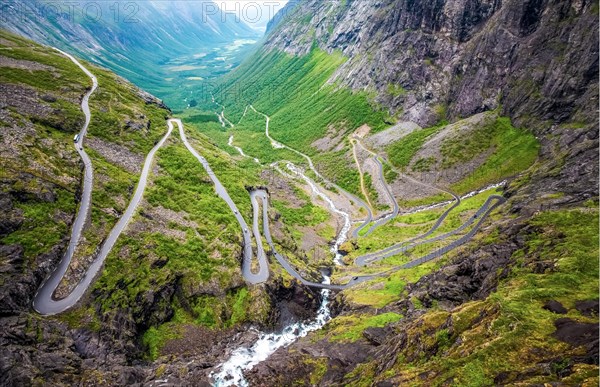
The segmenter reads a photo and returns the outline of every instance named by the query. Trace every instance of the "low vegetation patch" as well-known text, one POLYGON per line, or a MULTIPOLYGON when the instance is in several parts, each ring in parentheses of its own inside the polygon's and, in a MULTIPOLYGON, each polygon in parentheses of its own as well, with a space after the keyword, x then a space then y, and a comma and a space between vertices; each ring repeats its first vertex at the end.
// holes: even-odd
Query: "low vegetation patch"
MULTIPOLYGON (((493 152, 473 173, 451 187, 455 192, 465 193, 492 183, 498 182, 508 177, 516 175, 533 165, 538 156, 540 145, 533 134, 525 130, 513 127, 509 119, 501 116, 497 121, 486 128, 490 131, 477 136, 488 136, 493 152)), ((480 151, 475 143, 471 142, 472 146, 464 151, 467 156, 458 156, 457 145, 449 144, 445 151, 454 156, 448 158, 448 163, 453 163, 470 156, 480 151)), ((461 149, 465 147, 461 145, 461 149)))
MULTIPOLYGON (((270 133, 276 140, 313 156, 319 156, 314 160, 322 165, 317 168, 328 177, 346 189, 354 193, 359 194, 358 174, 354 175, 354 168, 345 166, 345 152, 319 153, 310 145, 316 140, 325 136, 328 128, 332 126, 343 128, 346 134, 365 124, 369 125, 374 132, 383 129, 389 119, 386 113, 372 102, 372 96, 364 92, 355 92, 326 83, 333 73, 346 59, 338 52, 330 54, 315 48, 309 55, 294 57, 281 52, 259 53, 255 61, 250 60, 226 77, 215 94, 218 101, 226 106, 226 115, 232 122, 238 122, 248 104, 252 104, 259 110, 271 116, 270 133)), ((267 140, 256 136, 249 137, 250 141, 240 136, 240 146, 251 155, 267 162, 274 161, 279 151, 274 151, 267 140), (262 150, 257 149, 258 144, 262 150)), ((277 160, 290 159, 282 153, 277 160)), ((214 106, 203 106, 204 109, 214 109, 214 106)), ((260 128, 264 132, 264 121, 260 128)))
POLYGON ((340 316, 329 322, 326 328, 330 340, 336 342, 354 342, 363 337, 362 335, 365 329, 372 327, 383 327, 391 323, 399 321, 402 317, 400 314, 394 313, 383 313, 385 314, 376 315, 340 316))
MULTIPOLYGON (((598 316, 586 314, 577 309, 577 301, 597 300, 599 254, 598 219, 597 205, 592 211, 584 207, 565 210, 541 212, 529 221, 529 231, 525 236, 525 246, 513 254, 514 265, 509 275, 487 299, 466 303, 450 312, 431 309, 421 317, 403 327, 411 341, 422 343, 418 346, 410 344, 395 355, 396 363, 381 375, 382 380, 388 375, 409 384, 414 381, 420 384, 436 385, 451 379, 455 385, 489 385, 503 383, 547 383, 561 381, 567 384, 598 384, 598 369, 596 364, 587 364, 584 360, 585 349, 558 339, 556 335, 558 318, 567 318, 582 324, 598 325, 598 316), (561 315, 542 308, 548 300, 558 301, 566 308, 566 314, 561 315), (549 364, 548 372, 539 368, 539 364, 549 364), (540 272, 539 265, 544 265, 548 268, 540 272)), ((352 374, 360 380, 371 380, 374 376, 352 374)), ((376 366, 377 362, 370 362, 370 367, 376 366)))
POLYGON ((289 202, 274 200, 271 201, 272 206, 281 214, 283 223, 287 226, 316 226, 326 221, 330 218, 330 214, 322 207, 312 204, 311 198, 298 188, 294 188, 294 192, 298 199, 302 201, 302 205, 298 208, 292 208, 289 202))
POLYGON ((396 167, 404 169, 408 166, 415 155, 422 147, 426 140, 440 130, 445 123, 440 124, 440 125, 413 131, 398 141, 393 143, 386 148, 386 151, 389 157, 390 162, 396 167))

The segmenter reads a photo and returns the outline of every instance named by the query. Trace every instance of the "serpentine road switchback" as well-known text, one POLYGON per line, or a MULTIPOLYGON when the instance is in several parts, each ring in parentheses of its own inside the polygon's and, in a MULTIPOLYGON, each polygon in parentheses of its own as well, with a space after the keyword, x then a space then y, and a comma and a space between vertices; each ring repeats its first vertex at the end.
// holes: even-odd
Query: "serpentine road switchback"
POLYGON ((353 235, 356 237, 360 231, 371 223, 373 216, 371 209, 366 203, 355 195, 353 195, 324 177, 315 167, 311 158, 307 155, 272 138, 269 132, 270 118, 269 116, 256 110, 252 104, 248 106, 256 113, 263 116, 266 120, 265 129, 265 134, 275 149, 286 149, 300 156, 306 160, 311 171, 322 181, 329 187, 333 187, 347 197, 350 201, 355 203, 360 207, 366 210, 367 214, 367 218, 363 222, 361 226, 354 230, 353 235))
MULTIPOLYGON (((133 216, 142 198, 156 151, 161 148, 172 132, 174 123, 178 125, 180 137, 187 148, 200 162, 213 182, 216 192, 228 205, 234 214, 241 227, 244 240, 244 254, 242 271, 245 278, 249 283, 254 284, 265 282, 269 276, 269 270, 266 255, 260 243, 257 244, 259 269, 256 273, 252 271, 253 252, 251 239, 247 225, 233 201, 213 171, 205 158, 198 154, 188 141, 185 135, 183 124, 180 119, 169 119, 168 124, 168 130, 166 134, 148 154, 135 193, 126 210, 102 245, 100 252, 93 262, 82 280, 68 296, 59 300, 53 299, 53 294, 68 268, 81 233, 82 226, 89 211, 89 203, 85 206, 81 206, 76 219, 82 219, 81 224, 74 225, 71 242, 67 251, 56 270, 52 274, 43 284, 37 293, 34 300, 34 309, 42 314, 49 315, 59 313, 75 305, 85 292, 99 271, 104 261, 116 242, 119 236, 133 216)), ((260 241, 260 235, 255 233, 255 237, 260 241)))
POLYGON ((198 160, 203 166, 214 184, 217 193, 228 205, 234 214, 243 231, 244 247, 242 273, 245 279, 252 284, 264 282, 269 278, 269 271, 267 259, 261 242, 260 233, 257 227, 254 228, 254 236, 256 241, 259 269, 257 273, 252 272, 252 266, 253 254, 252 243, 248 227, 244 219, 226 190, 212 170, 206 159, 198 154, 194 148, 189 143, 185 135, 182 122, 178 119, 173 119, 168 122, 177 122, 182 140, 187 148, 198 160))
MULTIPOLYGON (((85 222, 89 215, 93 182, 93 170, 91 160, 83 148, 83 143, 91 118, 89 106, 89 98, 98 86, 97 78, 71 55, 56 49, 76 64, 92 81, 92 87, 85 95, 82 100, 81 106, 85 116, 85 123, 74 144, 77 151, 80 155, 85 167, 82 197, 78 212, 72 228, 71 236, 68 248, 58 265, 52 273, 42 284, 34 296, 33 308, 41 314, 50 315, 60 313, 73 306, 79 301, 98 273, 121 233, 133 216, 143 196, 155 154, 163 145, 172 132, 174 122, 178 125, 180 136, 187 149, 195 156, 202 165, 215 185, 216 192, 229 206, 241 227, 244 240, 244 254, 242 271, 245 278, 249 283, 254 284, 265 282, 269 276, 269 270, 266 255, 262 247, 262 243, 257 243, 258 271, 252 272, 253 251, 251 239, 247 225, 230 196, 210 167, 206 159, 199 155, 186 138, 182 122, 178 119, 168 119, 168 131, 149 153, 146 158, 135 193, 126 210, 103 243, 99 252, 82 279, 67 297, 60 299, 55 299, 53 295, 67 271, 81 236, 85 222)), ((255 233, 255 237, 260 241, 260 236, 255 233)))
MULTIPOLYGON (((91 119, 91 115, 89 107, 89 99, 98 86, 97 78, 72 56, 56 48, 53 48, 68 58, 78 66, 92 81, 92 87, 84 96, 81 104, 82 110, 85 116, 85 122, 74 144, 76 150, 80 156, 84 165, 84 175, 82 195, 78 213, 72 227, 71 238, 67 250, 59 264, 55 269, 52 275, 44 282, 34 297, 33 306, 35 310, 42 314, 56 314, 74 305, 80 298, 88 286, 77 287, 69 296, 62 300, 56 301, 52 300, 52 295, 66 272, 69 266, 90 210, 91 195, 93 179, 93 171, 91 161, 89 157, 83 148, 83 142, 91 119)), ((87 276, 83 280, 87 280, 87 276)))
MULTIPOLYGON (((263 231, 272 254, 283 267, 294 277, 307 286, 336 290, 341 290, 376 277, 386 275, 394 271, 413 267, 440 257, 448 252, 469 241, 492 211, 507 200, 503 197, 498 195, 491 195, 472 217, 468 218, 462 225, 453 230, 428 239, 441 225, 449 214, 461 204, 461 198, 453 192, 421 182, 396 170, 388 161, 366 147, 359 138, 353 137, 351 141, 354 148, 357 143, 364 150, 372 155, 374 160, 378 166, 379 178, 393 206, 392 212, 375 221, 361 236, 367 236, 377 228, 399 215, 399 206, 389 186, 385 180, 381 159, 404 178, 416 184, 431 188, 450 194, 454 199, 454 204, 444 211, 429 230, 422 234, 379 251, 362 256, 355 259, 355 265, 362 266, 396 255, 403 253, 418 246, 441 241, 459 233, 475 223, 471 230, 461 237, 440 248, 422 257, 381 273, 367 276, 353 277, 351 281, 343 285, 325 284, 309 281, 300 276, 287 260, 276 251, 270 235, 267 212, 268 206, 268 193, 264 190, 256 190, 250 193, 254 212, 254 231, 256 235, 260 235, 258 228, 259 206, 258 199, 262 199, 263 217, 263 231)), ((263 116, 266 120, 265 134, 275 149, 287 149, 299 155, 307 160, 309 167, 319 179, 329 186, 333 187, 366 210, 368 214, 367 219, 351 234, 356 238, 373 221, 373 215, 369 205, 357 197, 331 182, 321 175, 315 168, 311 158, 307 155, 276 140, 270 135, 269 130, 270 117, 256 110, 252 105, 247 105, 242 118, 246 115, 249 106, 255 113, 263 116)), ((315 190, 315 184, 301 170, 290 162, 286 162, 288 169, 303 178, 315 190)), ((465 195, 464 199, 477 193, 501 186, 501 183, 465 195)), ((218 104, 222 109, 221 114, 223 126, 226 120, 224 116, 224 105, 218 104)), ((332 204, 334 212, 345 215, 338 210, 332 204)), ((277 168, 280 173, 286 175, 281 169, 277 168)), ((321 192, 316 192, 321 196, 325 195, 321 192)), ((230 123, 231 129, 235 126, 230 123)), ((435 205, 428 208, 439 207, 435 205)), ((239 149, 241 154, 246 155, 239 149)))
MULTIPOLYGON (((55 299, 53 295, 68 269, 90 212, 93 181, 93 170, 91 160, 83 148, 83 144, 91 118, 89 99, 98 86, 97 78, 72 56, 56 49, 76 64, 92 81, 92 87, 83 97, 81 106, 85 116, 85 122, 74 144, 84 164, 84 177, 81 201, 72 229, 69 245, 63 257, 56 268, 41 285, 34 297, 33 308, 41 314, 50 315, 59 313, 75 305, 82 297, 100 271, 104 261, 114 246, 117 240, 135 213, 142 199, 156 152, 160 149, 172 133, 175 123, 178 127, 180 138, 188 150, 201 164, 212 181, 217 195, 226 202, 241 227, 243 239, 243 254, 242 273, 246 281, 251 284, 264 283, 269 277, 269 266, 259 227, 260 206, 262 206, 263 232, 271 253, 288 273, 307 286, 333 290, 341 290, 393 271, 415 266, 441 256, 471 239, 485 219, 496 207, 506 201, 503 197, 495 195, 489 197, 483 206, 457 229, 430 239, 423 239, 429 236, 439 227, 450 211, 460 204, 460 198, 452 193, 456 200, 453 206, 446 210, 429 231, 408 241, 397 244, 381 251, 358 258, 355 263, 360 266, 403 252, 418 245, 442 240, 465 229, 478 219, 478 221, 469 232, 444 247, 418 259, 379 274, 353 277, 347 284, 334 284, 313 282, 304 279, 276 249, 270 233, 268 214, 268 194, 266 190, 255 190, 250 193, 253 210, 253 225, 251 234, 246 222, 228 193, 212 170, 207 160, 198 153, 187 140, 182 122, 178 119, 167 120, 168 131, 147 155, 135 192, 126 210, 102 244, 99 252, 81 280, 69 295, 61 299, 55 299), (257 269, 253 271, 254 255, 252 237, 254 237, 256 249, 257 269)), ((316 176, 329 186, 333 187, 359 206, 366 209, 367 217, 358 228, 353 231, 353 236, 358 236, 360 231, 371 224, 373 215, 368 205, 358 198, 323 177, 315 168, 310 157, 273 139, 269 134, 269 126, 270 118, 249 105, 252 110, 266 118, 265 133, 275 148, 285 148, 303 157, 316 176)), ((392 213, 375 222, 365 234, 398 215, 398 205, 383 177, 383 166, 375 153, 370 151, 379 167, 380 178, 394 206, 392 213)), ((316 191, 316 185, 297 167, 288 162, 288 169, 300 176, 316 191)), ((336 242, 336 250, 345 238, 350 228, 349 224, 343 228, 336 242)), ((218 114, 223 125, 235 126, 224 117, 224 106, 220 105, 222 109, 218 114)), ((335 212, 335 205, 324 193, 318 192, 330 205, 335 212)), ((359 142, 364 149, 369 151, 359 142)))
POLYGON ((33 308, 41 314, 48 315, 60 313, 76 304, 86 291, 101 268, 104 261, 129 221, 134 214, 142 198, 154 156, 156 152, 164 143, 172 130, 171 124, 167 133, 148 154, 135 193, 126 210, 103 243, 99 252, 82 279, 67 297, 57 300, 52 296, 67 271, 79 241, 85 222, 89 215, 93 182, 93 173, 91 160, 83 148, 83 143, 91 118, 89 106, 89 98, 96 89, 98 85, 96 77, 72 56, 57 49, 59 51, 70 59, 78 66, 92 79, 93 85, 89 92, 84 97, 81 104, 85 117, 85 123, 75 143, 76 149, 83 161, 85 170, 81 203, 74 223, 68 248, 59 264, 51 275, 44 281, 34 297, 33 308))
POLYGON ((275 247, 270 233, 268 213, 268 193, 263 188, 250 192, 253 209, 254 223, 255 233, 259 233, 259 220, 260 216, 259 211, 259 207, 262 207, 262 220, 264 236, 271 249, 271 253, 288 273, 305 285, 317 288, 333 290, 342 290, 360 283, 375 278, 373 275, 354 277, 348 283, 341 285, 335 285, 315 282, 304 279, 292 266, 285 257, 278 253, 275 247), (261 203, 257 202, 260 198, 261 203))

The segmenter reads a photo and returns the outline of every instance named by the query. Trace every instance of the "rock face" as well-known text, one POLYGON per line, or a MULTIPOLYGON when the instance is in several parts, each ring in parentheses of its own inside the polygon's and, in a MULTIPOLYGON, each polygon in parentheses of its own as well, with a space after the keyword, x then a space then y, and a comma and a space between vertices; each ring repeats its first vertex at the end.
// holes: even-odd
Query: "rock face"
POLYGON ((356 89, 375 89, 379 92, 378 102, 388 106, 402 119, 428 125, 444 118, 465 117, 500 106, 520 125, 530 125, 534 122, 562 122, 572 117, 592 116, 597 103, 598 49, 597 5, 590 1, 446 0, 433 1, 407 0, 328 2, 309 0, 296 4, 292 3, 282 11, 281 20, 273 29, 266 42, 267 47, 298 55, 308 53, 315 40, 319 47, 327 51, 341 50, 349 59, 331 79, 356 89))
POLYGON ((371 346, 360 343, 353 343, 349 344, 341 343, 332 344, 326 341, 321 341, 314 343, 310 343, 302 341, 294 346, 297 351, 291 354, 284 348, 277 351, 269 358, 268 365, 259 364, 247 373, 247 379, 251 386, 278 386, 301 385, 315 385, 315 376, 321 373, 318 385, 342 385, 341 380, 345 374, 351 371, 354 364, 366 361, 370 353, 371 346), (306 362, 306 356, 313 360, 306 362), (319 368, 319 363, 327 368, 319 368))
POLYGON ((565 314, 569 311, 559 302, 554 300, 549 300, 543 307, 543 308, 557 314, 565 314))
MULTIPOLYGON (((402 299, 373 313, 396 312, 406 317, 400 323, 386 328, 369 328, 363 331, 362 349, 377 369, 367 368, 358 357, 347 363, 355 349, 324 342, 316 334, 277 352, 274 359, 258 365, 249 374, 249 380, 257 385, 295 383, 316 384, 306 378, 306 372, 318 373, 319 368, 306 358, 325 358, 326 377, 320 379, 320 385, 350 385, 364 381, 359 374, 390 375, 392 379, 380 381, 377 386, 439 383, 452 386, 453 380, 440 380, 433 370, 416 376, 412 368, 399 378, 392 371, 395 365, 422 362, 424 357, 444 358, 444 334, 458 338, 454 345, 460 346, 463 339, 456 315, 474 305, 470 328, 486 331, 500 312, 494 307, 484 307, 479 303, 493 293, 516 264, 514 254, 524 248, 526 236, 535 232, 527 222, 539 210, 553 210, 579 205, 598 195, 598 4, 589 1, 513 0, 400 0, 329 2, 307 0, 290 4, 273 23, 266 41, 267 49, 284 51, 293 55, 304 55, 316 46, 330 53, 339 49, 348 59, 329 80, 359 90, 376 90, 378 102, 390 108, 401 121, 412 121, 424 127, 444 119, 453 120, 500 108, 500 113, 510 117, 514 124, 531 130, 541 143, 540 159, 527 175, 526 183, 510 184, 504 195, 510 198, 509 207, 515 218, 501 222, 496 231, 503 237, 495 243, 461 253, 450 263, 404 288, 402 299), (544 200, 544 194, 559 191, 560 197, 544 200), (437 311, 426 314, 426 310, 434 306, 437 311)), ((555 316, 555 338, 574 347, 581 346, 581 354, 566 360, 560 351, 536 354, 541 360, 524 370, 499 373, 489 384, 524 383, 537 375, 556 375, 556 380, 565 377, 583 364, 598 365, 597 324, 584 323, 560 316, 574 309, 548 298, 539 308, 555 316)), ((541 258, 524 264, 536 275, 554 271, 554 262, 541 258)), ((598 317, 598 300, 575 301, 575 309, 585 316, 598 317)), ((365 310, 338 302, 341 316, 358 316, 365 310)))
POLYGON ((599 338, 598 328, 597 324, 580 323, 569 318, 561 318, 555 321, 556 331, 553 335, 557 339, 575 346, 583 346, 585 349, 585 354, 581 356, 581 360, 590 364, 598 364, 599 338))

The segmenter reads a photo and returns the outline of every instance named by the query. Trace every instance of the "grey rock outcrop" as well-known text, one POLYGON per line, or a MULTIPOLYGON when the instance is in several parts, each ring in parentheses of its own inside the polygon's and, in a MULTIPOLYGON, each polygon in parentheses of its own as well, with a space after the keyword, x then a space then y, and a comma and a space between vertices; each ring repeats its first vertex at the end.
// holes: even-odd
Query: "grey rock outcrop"
MULTIPOLYGON (((378 328, 364 330, 363 335, 369 345, 365 349, 378 365, 377 373, 383 374, 399 362, 410 363, 426 354, 434 356, 443 351, 437 343, 426 344, 427 339, 442 331, 451 332, 456 328, 450 317, 420 337, 423 309, 434 305, 443 310, 451 310, 469 301, 486 299, 515 265, 513 254, 524 247, 524 238, 533 231, 526 221, 540 210, 567 208, 598 196, 598 3, 582 0, 506 0, 385 0, 377 1, 361 0, 333 2, 307 0, 286 9, 266 40, 267 50, 282 50, 293 55, 306 55, 315 45, 328 52, 341 51, 348 59, 329 80, 359 90, 377 91, 377 102, 387 107, 402 121, 412 121, 422 126, 428 126, 443 119, 453 121, 497 108, 517 126, 529 128, 542 144, 538 162, 527 174, 527 183, 511 184, 503 196, 510 198, 508 206, 515 219, 500 222, 497 227, 502 239, 494 243, 463 252, 452 262, 406 286, 401 300, 377 311, 400 312, 406 319, 386 330, 378 328), (561 193, 557 199, 543 199, 545 193, 561 193)), ((260 364, 249 373, 249 379, 257 383, 302 380, 306 370, 299 353, 314 355, 324 344, 312 336, 277 352, 277 359, 260 364)), ((597 365, 598 351, 597 328, 565 318, 557 320, 557 339, 578 345, 586 344, 586 354, 576 361, 597 365)), ((324 385, 353 384, 344 372, 332 373, 332 365, 345 359, 352 350, 344 349, 337 353, 328 353, 328 380, 324 385)), ((544 374, 555 363, 536 364, 524 371, 497 375, 494 384, 525 380, 532 375, 544 374)), ((577 301, 576 308, 590 316, 597 316, 597 300, 577 301)), ((535 274, 552 270, 552 262, 534 259, 527 263, 535 274)), ((484 324, 498 311, 481 309, 472 324, 484 324)), ((341 315, 352 316, 362 312, 340 302, 341 315)), ((551 304, 551 310, 564 314, 564 306, 551 304)), ((432 376, 424 373, 417 378, 422 383, 432 376)), ((399 385, 386 381, 376 385, 399 385)))
POLYGON ((357 90, 374 89, 379 93, 378 102, 391 108, 400 119, 429 125, 443 118, 456 119, 499 107, 521 126, 544 122, 561 123, 573 118, 594 120, 598 91, 598 8, 594 2, 581 0, 557 1, 440 0, 436 1, 385 0, 381 1, 359 0, 348 2, 327 2, 308 0, 296 5, 292 4, 282 11, 282 20, 274 27, 266 42, 267 48, 283 50, 294 55, 307 54, 315 41, 320 48, 329 52, 339 50, 350 59, 330 79, 357 90), (397 92, 388 92, 392 85, 397 92))

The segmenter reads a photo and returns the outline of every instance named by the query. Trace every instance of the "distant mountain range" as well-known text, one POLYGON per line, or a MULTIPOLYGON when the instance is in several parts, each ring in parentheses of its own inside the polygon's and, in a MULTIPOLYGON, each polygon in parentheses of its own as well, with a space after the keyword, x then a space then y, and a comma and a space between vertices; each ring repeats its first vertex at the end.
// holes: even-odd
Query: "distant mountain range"
MULTIPOLYGON (((250 27, 234 14, 222 11, 213 1, 147 1, 137 2, 121 1, 101 2, 53 3, 34 0, 2 3, 3 28, 41 43, 59 47, 107 67, 151 92, 161 95, 165 82, 182 74, 169 74, 166 67, 175 58, 183 58, 184 63, 178 62, 173 65, 185 65, 193 67, 175 68, 178 72, 182 70, 202 70, 197 61, 211 59, 210 51, 218 45, 222 47, 234 41, 240 41, 249 44, 260 38, 261 33, 250 27)), ((220 66, 232 65, 221 60, 220 66)), ((215 57, 224 57, 219 53, 214 53, 215 57)), ((183 74, 187 77, 198 74, 183 74)))

